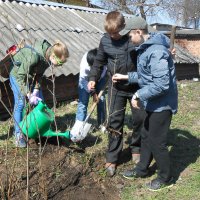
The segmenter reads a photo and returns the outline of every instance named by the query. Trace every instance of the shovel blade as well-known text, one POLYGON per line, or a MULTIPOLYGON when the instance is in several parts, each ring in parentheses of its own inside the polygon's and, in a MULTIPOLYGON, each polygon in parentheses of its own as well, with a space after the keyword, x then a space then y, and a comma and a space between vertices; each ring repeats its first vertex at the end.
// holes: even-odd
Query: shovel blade
POLYGON ((83 140, 87 135, 92 125, 93 124, 85 123, 82 121, 76 120, 76 121, 70 132, 70 137, 73 142, 78 142, 83 140))

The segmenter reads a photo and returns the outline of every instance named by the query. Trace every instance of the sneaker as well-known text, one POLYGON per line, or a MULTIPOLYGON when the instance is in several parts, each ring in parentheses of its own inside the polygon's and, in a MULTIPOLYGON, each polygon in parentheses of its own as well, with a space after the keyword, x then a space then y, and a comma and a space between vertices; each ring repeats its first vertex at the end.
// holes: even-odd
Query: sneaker
POLYGON ((151 191, 159 191, 165 188, 169 188, 173 186, 174 185, 174 181, 172 177, 168 182, 164 182, 162 181, 158 178, 157 178, 155 179, 154 179, 150 182, 146 184, 147 189, 151 191))
POLYGON ((116 171, 116 164, 108 163, 107 162, 105 167, 106 173, 106 175, 109 177, 113 177, 115 175, 116 171))
POLYGON ((143 178, 147 176, 147 174, 145 174, 143 175, 137 172, 136 169, 132 169, 134 170, 127 170, 122 173, 123 177, 127 179, 132 180, 136 178, 143 178))
POLYGON ((23 148, 27 147, 26 146, 26 142, 22 135, 20 133, 20 135, 15 137, 15 143, 16 147, 23 148))
POLYGON ((138 164, 140 161, 140 154, 137 154, 133 153, 132 156, 132 161, 134 164, 138 164))

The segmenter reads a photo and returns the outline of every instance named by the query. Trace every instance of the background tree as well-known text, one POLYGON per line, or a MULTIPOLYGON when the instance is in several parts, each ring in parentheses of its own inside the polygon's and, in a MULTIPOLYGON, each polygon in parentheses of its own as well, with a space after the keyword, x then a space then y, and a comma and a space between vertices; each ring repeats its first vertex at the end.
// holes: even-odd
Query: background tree
POLYGON ((199 28, 200 26, 200 1, 198 0, 184 0, 183 18, 184 25, 187 26, 192 26, 194 28, 199 28))
MULTIPOLYGON (((145 19, 147 19, 153 16, 157 16, 159 12, 160 13, 167 13, 172 21, 178 25, 182 25, 187 27, 198 28, 200 27, 200 0, 145 0, 99 0, 98 2, 101 6, 102 8, 110 10, 119 10, 125 13, 129 14, 138 15, 144 18, 145 19)), ((93 0, 50 0, 52 1, 65 4, 72 5, 76 5, 90 7, 94 7, 94 4, 92 4, 93 0)))
POLYGON ((169 14, 172 19, 175 19, 175 21, 180 23, 184 26, 194 28, 199 28, 200 26, 200 0, 174 0, 174 1, 166 3, 166 10, 169 14))
POLYGON ((129 14, 140 15, 141 15, 145 20, 148 16, 153 15, 158 12, 158 10, 164 9, 165 6, 166 8, 166 2, 171 2, 171 0, 101 0, 101 3, 103 7, 107 9, 111 7, 113 9, 111 10, 117 9, 129 14))
POLYGON ((199 28, 200 26, 200 0, 147 0, 100 0, 103 8, 108 9, 112 8, 112 11, 116 9, 129 14, 139 15, 145 19, 147 19, 152 16, 156 16, 158 13, 167 12, 171 19, 172 20, 180 25, 189 26, 195 28, 199 28))

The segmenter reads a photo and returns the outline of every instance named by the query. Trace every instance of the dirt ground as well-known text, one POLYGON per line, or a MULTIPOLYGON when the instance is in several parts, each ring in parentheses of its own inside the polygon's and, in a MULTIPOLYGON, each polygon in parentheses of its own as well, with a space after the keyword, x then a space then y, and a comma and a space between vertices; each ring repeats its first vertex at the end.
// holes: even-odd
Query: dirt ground
POLYGON ((29 189, 28 192, 29 199, 38 200, 44 199, 61 200, 112 200, 116 200, 120 199, 120 190, 123 188, 124 184, 118 176, 114 178, 109 178, 105 176, 104 165, 104 156, 102 152, 90 156, 86 154, 84 146, 80 147, 76 145, 65 146, 61 140, 58 147, 55 137, 53 141, 47 142, 47 144, 42 144, 40 150, 40 145, 35 141, 30 144, 29 151, 29 162, 28 185, 27 182, 27 151, 25 148, 24 150, 13 148, 8 149, 6 154, 6 149, 1 149, 0 152, 1 157, 0 164, 0 177, 1 199, 12 199, 21 200, 26 198, 27 184, 29 189))

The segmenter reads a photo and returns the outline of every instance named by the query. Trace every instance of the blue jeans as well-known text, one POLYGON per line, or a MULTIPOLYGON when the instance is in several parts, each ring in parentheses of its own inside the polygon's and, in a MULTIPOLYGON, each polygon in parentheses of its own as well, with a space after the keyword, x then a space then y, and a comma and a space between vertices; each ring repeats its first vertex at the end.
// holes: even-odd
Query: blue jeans
MULTIPOLYGON (((21 132, 20 129, 19 124, 22 120, 22 113, 25 106, 25 97, 20 90, 20 88, 17 82, 16 81, 15 77, 11 76, 9 78, 10 80, 11 88, 13 92, 14 98, 14 109, 13 113, 14 123, 14 127, 15 131, 14 132, 16 136, 21 132)), ((40 95, 38 96, 43 99, 42 93, 40 90, 40 95)))
MULTIPOLYGON (((83 121, 85 120, 87 115, 87 111, 90 94, 87 87, 88 81, 84 79, 79 79, 79 101, 76 116, 76 120, 83 121)), ((105 95, 102 95, 100 99, 98 104, 97 105, 97 118, 98 126, 104 123, 106 118, 106 104, 105 95)), ((97 84, 96 89, 97 95, 104 86, 105 84, 105 78, 102 78, 97 84)))

